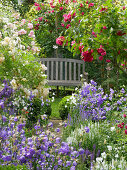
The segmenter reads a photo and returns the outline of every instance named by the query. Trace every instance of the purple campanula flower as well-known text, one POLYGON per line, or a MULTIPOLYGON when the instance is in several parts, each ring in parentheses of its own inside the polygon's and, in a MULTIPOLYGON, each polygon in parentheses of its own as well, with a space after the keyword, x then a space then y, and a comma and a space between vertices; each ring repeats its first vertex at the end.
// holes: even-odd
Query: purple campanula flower
POLYGON ((56 132, 60 132, 60 129, 58 128, 55 129, 56 132))
POLYGON ((75 161, 73 161, 73 166, 77 166, 77 162, 75 161))
POLYGON ((3 109, 4 109, 4 102, 0 101, 0 108, 3 109))
POLYGON ((69 169, 71 170, 75 170, 75 166, 73 166, 69 169))
POLYGON ((18 118, 16 117, 14 117, 14 121, 17 122, 18 120, 18 118))
POLYGON ((3 122, 5 123, 7 121, 7 117, 3 115, 2 118, 3 122))
POLYGON ((58 160, 58 165, 61 165, 62 164, 62 160, 60 160, 62 159, 58 160))
POLYGON ((48 127, 53 127, 53 123, 51 121, 49 124, 48 122, 48 127))
POLYGON ((89 133, 89 129, 90 131, 89 127, 85 127, 84 130, 85 128, 86 133, 89 133))
POLYGON ((61 139, 62 138, 57 137, 56 139, 56 143, 60 143, 61 139))
POLYGON ((71 166, 71 161, 66 161, 66 167, 71 166))
POLYGON ((85 149, 81 148, 79 150, 79 154, 82 155, 83 155, 85 151, 83 150, 85 149))

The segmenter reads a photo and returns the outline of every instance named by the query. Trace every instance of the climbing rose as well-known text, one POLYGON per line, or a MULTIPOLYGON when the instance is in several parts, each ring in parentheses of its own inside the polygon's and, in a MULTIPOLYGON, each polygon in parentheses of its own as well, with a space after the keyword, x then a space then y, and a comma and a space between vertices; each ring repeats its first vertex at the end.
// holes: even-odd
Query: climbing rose
POLYGON ((79 7, 83 7, 83 6, 82 2, 79 7))
POLYGON ((103 26, 103 29, 107 29, 107 27, 105 26, 103 26))
POLYGON ((105 61, 108 63, 112 62, 108 59, 105 61))
POLYGON ((60 45, 61 46, 62 46, 65 39, 65 37, 63 36, 61 36, 56 39, 56 44, 60 45))
POLYGON ((99 12, 107 11, 108 8, 102 8, 99 12))
POLYGON ((92 51, 88 52, 90 51, 84 51, 86 52, 82 52, 82 60, 86 61, 87 62, 92 62, 93 60, 92 51))
POLYGON ((125 6, 123 6, 123 10, 125 10, 125 6))
POLYGON ((97 51, 99 54, 102 53, 104 53, 106 51, 102 48, 98 48, 97 51))
POLYGON ((102 61, 103 60, 103 56, 99 56, 99 60, 102 61))
POLYGON ((37 11, 41 10, 41 7, 37 7, 36 10, 39 10, 37 11))
POLYGON ((69 24, 66 26, 66 30, 67 29, 72 26, 69 24))
POLYGON ((126 118, 126 114, 124 114, 123 117, 126 118))
POLYGON ((60 7, 60 11, 64 10, 63 9, 63 7, 60 7))
POLYGON ((122 33, 122 31, 118 31, 117 34, 119 36, 125 35, 127 33, 122 33))
POLYGON ((35 6, 39 6, 39 4, 38 3, 34 3, 35 6))
POLYGON ((88 7, 88 8, 94 6, 94 3, 90 3, 88 7))

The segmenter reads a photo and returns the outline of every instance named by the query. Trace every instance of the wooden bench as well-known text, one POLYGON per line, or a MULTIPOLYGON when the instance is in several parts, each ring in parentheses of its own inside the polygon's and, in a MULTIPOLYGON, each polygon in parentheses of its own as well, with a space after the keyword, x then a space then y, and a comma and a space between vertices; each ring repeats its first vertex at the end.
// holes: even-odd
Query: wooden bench
MULTIPOLYGON (((85 62, 81 60, 74 59, 62 58, 41 58, 40 60, 42 64, 44 64, 47 68, 46 75, 47 73, 48 85, 51 86, 80 86, 81 84, 81 79, 80 75, 85 73, 85 62)), ((85 79, 87 79, 86 77, 85 79)))

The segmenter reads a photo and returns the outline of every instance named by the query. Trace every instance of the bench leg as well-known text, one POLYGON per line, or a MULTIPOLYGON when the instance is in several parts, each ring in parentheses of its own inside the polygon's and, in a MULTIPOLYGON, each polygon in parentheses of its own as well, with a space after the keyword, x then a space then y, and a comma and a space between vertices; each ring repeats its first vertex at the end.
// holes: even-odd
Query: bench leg
POLYGON ((57 91, 56 96, 59 97, 59 86, 57 86, 57 91))

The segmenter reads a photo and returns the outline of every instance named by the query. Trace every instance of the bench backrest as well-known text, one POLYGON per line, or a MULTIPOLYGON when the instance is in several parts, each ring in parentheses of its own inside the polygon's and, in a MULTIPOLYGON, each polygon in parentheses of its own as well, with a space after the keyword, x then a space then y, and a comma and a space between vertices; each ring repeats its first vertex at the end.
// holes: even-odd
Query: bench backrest
POLYGON ((47 71, 46 72, 48 81, 48 85, 55 86, 77 86, 81 85, 80 76, 82 74, 85 72, 85 62, 81 60, 74 59, 60 58, 41 58, 40 60, 42 64, 43 64, 47 67, 47 71))

